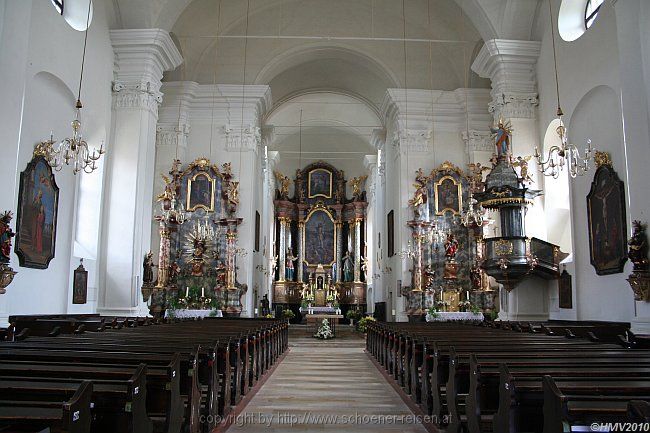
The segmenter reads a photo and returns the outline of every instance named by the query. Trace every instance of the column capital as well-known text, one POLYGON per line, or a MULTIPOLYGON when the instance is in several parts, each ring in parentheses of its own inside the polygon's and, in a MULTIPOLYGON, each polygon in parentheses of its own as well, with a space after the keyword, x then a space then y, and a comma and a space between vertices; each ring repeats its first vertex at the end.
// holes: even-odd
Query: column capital
POLYGON ((375 149, 379 150, 384 148, 386 141, 386 128, 377 128, 373 129, 370 141, 370 143, 375 149))
POLYGON ((262 142, 261 137, 261 132, 260 128, 254 125, 242 125, 236 125, 227 124, 222 128, 225 139, 226 149, 228 151, 256 151, 262 142))
POLYGON ((492 79, 492 102, 488 105, 488 109, 495 119, 500 117, 509 118, 536 118, 536 107, 538 103, 536 69, 536 65, 541 49, 541 43, 537 41, 494 39, 486 42, 472 65, 472 70, 482 77, 492 79))
POLYGON ((479 151, 490 152, 494 152, 495 150, 494 140, 490 132, 474 130, 467 131, 463 131, 461 134, 462 140, 466 143, 467 153, 479 151))
POLYGON ((110 31, 110 37, 115 56, 115 79, 112 89, 114 93, 113 104, 114 109, 140 108, 149 110, 157 116, 158 105, 162 102, 162 95, 160 91, 163 72, 174 69, 180 65, 183 60, 181 55, 167 31, 159 29, 122 29, 110 31))

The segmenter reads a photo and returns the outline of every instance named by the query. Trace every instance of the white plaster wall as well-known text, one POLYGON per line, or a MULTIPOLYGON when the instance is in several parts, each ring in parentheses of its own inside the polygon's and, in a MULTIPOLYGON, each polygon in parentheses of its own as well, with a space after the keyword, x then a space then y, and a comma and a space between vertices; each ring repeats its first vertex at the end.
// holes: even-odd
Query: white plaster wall
MULTIPOLYGON (((4 17, 1 55, 3 60, 2 86, 9 91, 3 104, 2 129, 15 132, 7 143, 11 150, 3 155, 3 166, 12 168, 13 179, 5 178, 6 186, 0 193, 2 208, 16 210, 18 197, 19 173, 23 171, 31 158, 34 144, 48 138, 51 130, 56 138, 61 139, 71 134, 70 122, 73 118, 84 33, 73 30, 48 2, 3 2, 4 17)), ((91 200, 78 203, 77 194, 87 199, 89 190, 101 196, 103 171, 94 172, 92 182, 80 184, 82 176, 75 176, 67 169, 55 175, 60 189, 55 257, 47 270, 20 268, 16 256, 12 256, 12 266, 19 272, 3 299, 6 304, 0 313, 0 321, 10 314, 33 313, 61 313, 93 310, 96 297, 97 277, 93 260, 96 256, 99 222, 96 212, 88 212, 86 205, 94 206, 91 200), (79 264, 76 255, 86 258, 85 264, 89 274, 89 304, 79 308, 71 308, 71 270, 79 264), (79 215, 93 224, 78 224, 84 231, 75 231, 75 214, 79 215), (85 247, 72 252, 75 240, 85 247), (77 214, 77 205, 83 211, 77 214)), ((92 145, 99 146, 101 140, 111 141, 106 138, 107 126, 110 122, 110 84, 112 77, 113 53, 109 40, 104 7, 100 2, 96 7, 88 38, 88 50, 86 60, 86 80, 82 95, 84 106, 82 117, 84 138, 92 145)))
MULTIPOLYGON (((620 91, 619 54, 615 11, 607 1, 593 26, 578 39, 572 42, 565 42, 556 34, 557 53, 560 82, 561 102, 571 142, 583 150, 587 138, 591 138, 595 148, 611 153, 615 170, 628 187, 629 182, 647 182, 648 173, 635 172, 628 177, 623 137, 620 91)), ((562 223, 572 224, 573 261, 567 265, 567 269, 573 276, 573 310, 558 309, 556 283, 550 283, 550 318, 561 319, 630 321, 634 318, 635 308, 631 289, 625 280, 630 270, 629 262, 623 273, 609 276, 597 276, 590 263, 587 227, 586 200, 595 171, 593 167, 587 175, 570 181, 571 203, 571 219, 562 223)), ((547 127, 555 115, 556 107, 555 84, 548 8, 541 8, 537 24, 536 34, 542 41, 542 49, 537 65, 538 86, 540 95, 539 116, 539 141, 543 143, 547 127)), ((628 202, 628 233, 631 228, 628 202)))

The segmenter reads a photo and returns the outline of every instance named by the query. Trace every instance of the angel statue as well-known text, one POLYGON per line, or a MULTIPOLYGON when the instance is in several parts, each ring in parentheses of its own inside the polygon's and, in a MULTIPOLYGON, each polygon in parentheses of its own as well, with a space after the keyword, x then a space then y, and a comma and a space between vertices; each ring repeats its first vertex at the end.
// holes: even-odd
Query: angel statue
POLYGON ((175 192, 174 183, 169 177, 164 174, 160 174, 162 178, 165 183, 165 188, 163 192, 157 196, 157 202, 163 201, 167 202, 172 200, 175 196, 175 192))
POLYGON ((289 189, 291 182, 290 178, 275 170, 274 174, 280 185, 279 190, 278 188, 280 198, 286 200, 288 199, 289 189))
POLYGON ((366 180, 368 176, 364 175, 359 177, 355 177, 350 180, 350 182, 352 189, 352 196, 354 201, 357 201, 361 199, 362 191, 366 180))
POLYGON ((239 193, 238 188, 240 183, 232 181, 228 183, 226 191, 226 197, 230 205, 234 208, 238 207, 239 201, 239 193))
POLYGON ((491 169, 484 166, 479 163, 469 163, 468 166, 470 170, 470 174, 467 178, 469 182, 471 192, 479 192, 483 190, 484 183, 483 180, 483 172, 491 169))
POLYGON ((511 126, 510 122, 506 122, 501 118, 498 123, 496 128, 489 128, 496 140, 495 144, 497 152, 497 157, 500 159, 507 159, 510 154, 511 146, 510 140, 513 130, 511 126))
POLYGON ((528 163, 532 157, 530 156, 522 157, 518 156, 512 164, 515 167, 519 167, 520 171, 519 177, 521 182, 525 184, 529 184, 533 182, 533 180, 528 173, 528 163))
POLYGON ((413 184, 415 191, 413 198, 409 201, 409 205, 413 207, 415 216, 416 219, 423 220, 428 220, 428 207, 427 202, 428 198, 427 179, 420 168, 416 173, 416 182, 413 184))

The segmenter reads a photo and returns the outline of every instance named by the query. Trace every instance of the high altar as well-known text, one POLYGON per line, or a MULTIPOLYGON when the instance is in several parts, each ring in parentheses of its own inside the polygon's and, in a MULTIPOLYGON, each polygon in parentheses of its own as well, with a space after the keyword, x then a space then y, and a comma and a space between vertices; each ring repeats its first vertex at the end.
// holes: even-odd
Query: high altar
POLYGON ((324 162, 317 162, 297 171, 294 181, 294 196, 288 197, 292 180, 280 173, 275 173, 278 183, 275 200, 275 256, 274 303, 296 310, 304 299, 314 306, 324 306, 328 304, 339 304, 344 309, 353 306, 364 310, 366 301, 365 248, 365 226, 367 202, 364 187, 365 176, 351 179, 352 197, 348 199, 346 195, 346 182, 343 172, 324 162))

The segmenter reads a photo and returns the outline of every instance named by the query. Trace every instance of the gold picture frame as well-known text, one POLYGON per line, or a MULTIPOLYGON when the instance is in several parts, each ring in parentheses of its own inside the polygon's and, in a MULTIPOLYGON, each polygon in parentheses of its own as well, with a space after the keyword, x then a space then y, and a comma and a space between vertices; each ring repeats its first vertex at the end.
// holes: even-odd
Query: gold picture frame
POLYGON ((322 168, 317 168, 310 171, 308 175, 308 198, 312 198, 321 197, 328 199, 332 198, 332 171, 322 168), (322 185, 315 183, 319 178, 313 175, 324 172, 327 176, 327 185, 322 185))
POLYGON ((463 206, 462 187, 461 183, 457 181, 454 177, 447 175, 440 178, 434 185, 435 207, 436 215, 442 215, 446 212, 450 211, 455 215, 460 215, 463 206), (452 203, 453 207, 451 207, 447 202, 441 203, 440 197, 442 192, 445 194, 453 192, 452 191, 456 193, 456 200, 452 203), (443 186, 448 191, 442 190, 443 186), (451 189, 448 185, 452 184, 451 189))
POLYGON ((188 177, 187 182, 186 205, 186 210, 189 212, 193 212, 200 208, 204 209, 208 212, 214 212, 215 199, 216 179, 207 172, 205 171, 199 171, 191 177, 188 177), (192 189, 200 177, 206 179, 210 186, 209 197, 201 196, 201 191, 197 188, 192 189))
POLYGON ((307 266, 314 266, 321 264, 324 266, 332 266, 337 260, 337 244, 336 240, 338 235, 338 228, 335 219, 329 210, 321 206, 318 205, 309 212, 302 227, 302 231, 301 235, 302 241, 302 249, 305 255, 303 261, 307 266), (333 254, 332 256, 333 260, 328 263, 310 263, 308 260, 308 252, 306 248, 306 236, 309 223, 313 215, 320 212, 322 212, 326 214, 332 222, 333 228, 332 248, 333 254))

